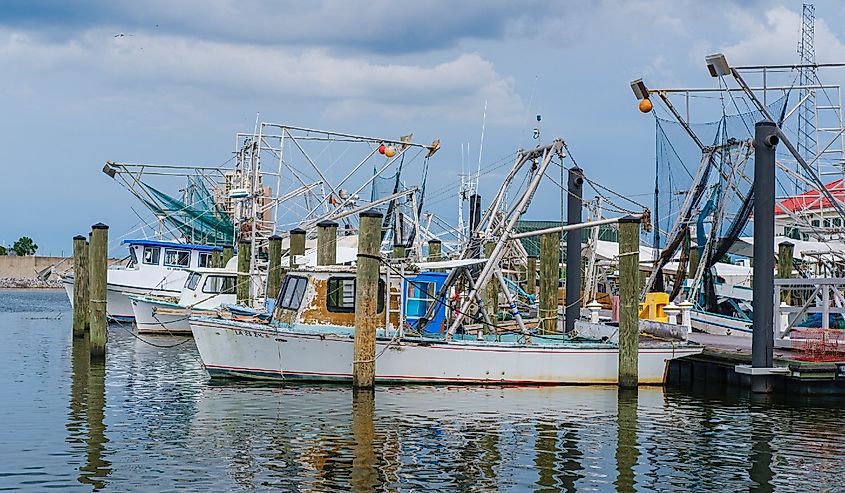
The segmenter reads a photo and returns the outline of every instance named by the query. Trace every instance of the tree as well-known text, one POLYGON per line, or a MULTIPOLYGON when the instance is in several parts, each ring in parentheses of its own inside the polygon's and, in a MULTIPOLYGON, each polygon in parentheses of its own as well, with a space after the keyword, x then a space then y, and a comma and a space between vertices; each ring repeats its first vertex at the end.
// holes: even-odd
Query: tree
POLYGON ((38 248, 38 246, 29 236, 25 236, 20 238, 12 245, 11 249, 19 256, 34 255, 38 248))
POLYGON ((4 256, 7 255, 7 249, 5 246, 1 245, 0 246, 0 256, 4 256))

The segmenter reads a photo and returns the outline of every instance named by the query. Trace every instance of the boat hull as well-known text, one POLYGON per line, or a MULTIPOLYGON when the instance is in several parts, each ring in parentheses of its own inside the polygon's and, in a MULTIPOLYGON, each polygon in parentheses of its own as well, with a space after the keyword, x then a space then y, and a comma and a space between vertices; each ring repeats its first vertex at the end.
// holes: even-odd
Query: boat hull
MULTIPOLYGON (((177 296, 181 293, 177 291, 152 290, 119 285, 114 285, 110 283, 107 286, 107 318, 112 321, 123 322, 133 322, 135 317, 130 296, 136 296, 154 295, 157 296, 177 296)), ((62 281, 71 304, 73 305, 74 294, 73 282, 73 278, 66 278, 62 281)))
POLYGON ((705 333, 717 335, 726 335, 751 336, 753 331, 751 327, 751 322, 736 318, 702 311, 693 309, 691 312, 691 324, 693 329, 705 333))
MULTIPOLYGON (((533 384, 618 384, 618 348, 605 344, 570 345, 566 346, 541 345, 533 346, 470 342, 449 342, 417 339, 395 340, 379 338, 376 344, 376 382, 381 383, 533 384)), ((259 379, 294 381, 347 382, 352 381, 353 338, 351 334, 278 329, 266 326, 206 318, 190 318, 190 325, 205 368, 212 377, 259 379)), ((668 360, 702 352, 698 346, 674 346, 666 344, 660 347, 640 347, 639 382, 643 384, 664 384, 668 360)))

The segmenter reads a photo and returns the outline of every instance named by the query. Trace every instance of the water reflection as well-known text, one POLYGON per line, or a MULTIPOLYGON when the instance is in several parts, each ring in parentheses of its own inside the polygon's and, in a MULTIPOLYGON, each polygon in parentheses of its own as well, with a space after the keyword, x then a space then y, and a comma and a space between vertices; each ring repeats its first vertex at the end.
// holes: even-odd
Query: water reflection
POLYGON ((379 476, 376 466, 376 455, 374 450, 375 442, 375 428, 374 423, 375 397, 374 392, 367 390, 354 390, 352 394, 352 430, 355 444, 353 452, 354 456, 352 463, 351 481, 352 491, 359 492, 373 491, 380 483, 379 476))
POLYGON ((87 333, 84 338, 73 338, 71 351, 72 375, 69 418, 67 426, 69 443, 75 444, 84 443, 85 452, 85 463, 79 467, 78 481, 83 484, 91 485, 94 491, 99 491, 106 486, 106 479, 111 472, 111 462, 104 457, 107 440, 104 420, 105 408, 105 391, 106 363, 101 359, 91 360, 87 333))
POLYGON ((634 468, 639 458, 639 450, 637 445, 638 393, 638 389, 619 389, 617 396, 617 438, 616 455, 617 477, 615 482, 616 490, 620 492, 628 492, 635 491, 636 480, 634 468))

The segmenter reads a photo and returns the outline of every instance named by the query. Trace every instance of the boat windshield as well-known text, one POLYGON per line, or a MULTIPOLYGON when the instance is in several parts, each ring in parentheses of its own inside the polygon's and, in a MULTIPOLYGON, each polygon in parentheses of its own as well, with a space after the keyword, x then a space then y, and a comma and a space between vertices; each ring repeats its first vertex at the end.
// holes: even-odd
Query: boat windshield
POLYGON ((307 284, 307 278, 299 276, 295 276, 287 275, 277 301, 277 306, 284 309, 293 310, 297 310, 301 304, 307 284))
POLYGON ((236 280, 235 276, 227 276, 211 275, 206 278, 202 289, 203 293, 216 294, 235 294, 236 290, 235 289, 236 280))
POLYGON ((194 291, 197 286, 201 276, 199 273, 193 272, 189 274, 189 275, 186 281, 185 286, 188 290, 194 291))

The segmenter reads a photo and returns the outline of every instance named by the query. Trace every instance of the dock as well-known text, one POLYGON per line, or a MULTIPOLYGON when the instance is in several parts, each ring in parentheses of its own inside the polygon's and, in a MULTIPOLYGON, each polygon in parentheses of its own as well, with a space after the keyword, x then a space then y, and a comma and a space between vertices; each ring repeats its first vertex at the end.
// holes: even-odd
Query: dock
MULTIPOLYGON (((671 361, 668 368, 667 385, 686 388, 703 385, 710 389, 751 388, 752 375, 751 364, 752 341, 750 337, 696 333, 689 335, 689 339, 706 347, 701 354, 671 361)), ((794 349, 776 347, 773 352, 773 371, 768 373, 772 392, 780 394, 821 395, 845 395, 845 356, 822 358, 826 361, 812 360, 806 351, 794 349)))

